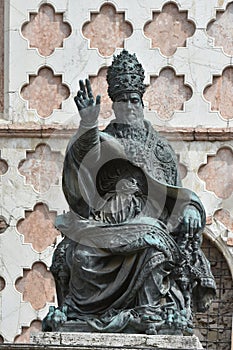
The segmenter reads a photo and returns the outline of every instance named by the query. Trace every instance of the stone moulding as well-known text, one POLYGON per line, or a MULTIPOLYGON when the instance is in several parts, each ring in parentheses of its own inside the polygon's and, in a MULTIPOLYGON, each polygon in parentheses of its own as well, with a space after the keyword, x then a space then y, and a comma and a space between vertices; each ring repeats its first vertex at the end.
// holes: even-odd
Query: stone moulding
POLYGON ((31 335, 31 343, 45 347, 38 348, 38 350, 42 349, 46 349, 50 350, 55 349, 55 345, 60 349, 78 349, 93 350, 98 349, 100 350, 105 349, 111 350, 116 349, 121 350, 125 349, 129 350, 140 349, 145 350, 154 349, 158 350, 161 349, 173 350, 177 349, 184 350, 189 349, 198 350, 203 348, 199 340, 196 336, 187 336, 165 335, 152 335, 138 334, 106 333, 81 333, 42 332, 31 335))
MULTIPOLYGON (((156 126, 156 130, 158 131, 170 141, 177 141, 177 139, 185 141, 226 141, 233 140, 233 127, 225 128, 210 128, 198 127, 194 128, 190 127, 175 127, 171 128, 163 127, 156 126)), ((76 128, 71 128, 60 125, 42 125, 34 124, 29 126, 25 125, 5 124, 0 126, 0 137, 31 138, 65 138, 69 139, 77 130, 76 128)))

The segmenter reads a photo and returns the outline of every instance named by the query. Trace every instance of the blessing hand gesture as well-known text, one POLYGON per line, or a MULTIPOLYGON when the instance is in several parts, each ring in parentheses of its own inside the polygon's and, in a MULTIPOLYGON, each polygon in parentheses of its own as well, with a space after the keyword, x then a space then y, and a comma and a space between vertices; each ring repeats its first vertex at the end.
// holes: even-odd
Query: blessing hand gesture
POLYGON ((87 124, 93 124, 97 121, 100 110, 100 106, 101 96, 97 94, 96 100, 94 100, 93 94, 91 86, 89 79, 85 79, 86 87, 82 79, 79 81, 80 89, 74 99, 75 102, 80 114, 81 119, 87 124))

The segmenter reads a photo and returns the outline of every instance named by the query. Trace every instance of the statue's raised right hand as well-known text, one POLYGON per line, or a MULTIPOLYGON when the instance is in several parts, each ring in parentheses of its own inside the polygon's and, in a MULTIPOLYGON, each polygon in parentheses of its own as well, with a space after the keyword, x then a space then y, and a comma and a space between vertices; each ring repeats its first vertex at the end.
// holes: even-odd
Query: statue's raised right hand
POLYGON ((87 125, 95 124, 97 120, 100 110, 100 106, 101 96, 99 95, 98 94, 95 101, 94 99, 91 86, 89 79, 85 79, 86 87, 82 79, 79 81, 80 89, 74 99, 80 114, 80 116, 84 123, 89 124, 87 125))

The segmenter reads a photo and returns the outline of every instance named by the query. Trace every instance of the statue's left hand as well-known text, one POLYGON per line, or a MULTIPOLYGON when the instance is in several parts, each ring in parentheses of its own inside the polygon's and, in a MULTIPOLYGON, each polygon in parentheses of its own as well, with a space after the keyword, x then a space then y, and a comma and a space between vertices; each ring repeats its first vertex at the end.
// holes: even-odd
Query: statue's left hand
POLYGON ((186 206, 183 212, 183 224, 186 231, 187 232, 191 233, 189 234, 191 235, 196 232, 200 230, 202 225, 201 222, 201 216, 199 212, 194 206, 190 205, 189 205, 187 206, 186 206))

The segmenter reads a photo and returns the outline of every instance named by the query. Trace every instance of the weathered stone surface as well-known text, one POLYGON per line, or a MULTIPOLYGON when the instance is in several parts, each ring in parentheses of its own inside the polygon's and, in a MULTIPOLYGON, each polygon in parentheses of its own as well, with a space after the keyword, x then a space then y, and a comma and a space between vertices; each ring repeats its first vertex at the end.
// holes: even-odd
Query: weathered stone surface
POLYGON ((158 116, 162 119, 166 120, 171 119, 173 115, 176 110, 184 110, 184 103, 191 98, 192 94, 191 88, 184 84, 184 76, 176 76, 175 71, 169 68, 163 68, 158 77, 151 77, 150 84, 145 93, 144 100, 148 102, 149 109, 157 112, 158 116))
POLYGON ((213 80, 212 84, 206 87, 204 91, 204 96, 211 104, 211 111, 218 111, 224 119, 228 120, 233 118, 233 103, 231 97, 232 86, 233 76, 233 71, 232 67, 228 67, 222 71, 222 75, 218 76, 213 76, 213 80))
POLYGON ((29 105, 29 109, 36 109, 39 116, 45 118, 51 115, 54 109, 61 109, 62 102, 68 98, 70 93, 68 87, 62 83, 62 75, 55 75, 51 68, 43 67, 39 70, 37 75, 29 75, 29 83, 22 87, 21 94, 24 99, 28 101, 29 105))
POLYGON ((114 6, 109 4, 104 4, 100 9, 99 13, 91 13, 91 21, 85 23, 82 30, 84 36, 90 40, 90 47, 94 48, 98 48, 101 55, 108 56, 114 53, 116 47, 124 47, 124 39, 129 37, 132 33, 132 26, 127 22, 125 20, 124 12, 117 13, 117 12, 114 6))
POLYGON ((24 243, 31 243, 33 247, 36 251, 41 252, 46 249, 49 245, 55 244, 56 239, 59 234, 58 230, 54 229, 54 223, 56 212, 50 211, 47 205, 43 203, 39 203, 35 205, 33 211, 25 211, 25 218, 20 220, 17 224, 17 228, 20 233, 24 235, 24 243))
POLYGON ((92 333, 52 333, 38 333, 32 336, 30 341, 34 344, 46 345, 53 344, 79 347, 83 347, 86 349, 105 349, 103 348, 114 349, 116 348, 121 349, 170 349, 202 349, 200 342, 196 336, 179 336, 163 335, 155 336, 135 334, 134 335, 130 334, 92 333))
POLYGON ((40 54, 46 56, 50 55, 54 51, 56 47, 63 47, 63 40, 68 37, 71 33, 71 28, 69 24, 63 22, 63 14, 59 13, 55 13, 54 9, 51 5, 43 4, 39 9, 38 13, 30 13, 30 21, 25 23, 22 27, 22 33, 24 37, 28 39, 30 43, 30 47, 34 48, 38 48, 40 54))
POLYGON ((58 185, 60 176, 62 171, 62 166, 63 158, 60 152, 53 152, 49 146, 45 144, 40 144, 36 146, 35 151, 30 150, 26 152, 26 159, 20 161, 18 168, 21 174, 26 177, 26 183, 32 184, 35 190, 39 192, 44 192, 48 191, 51 185, 58 185))
POLYGON ((169 56, 173 55, 178 47, 186 46, 186 39, 192 36, 194 32, 195 28, 194 24, 187 20, 187 11, 179 12, 178 7, 172 3, 168 3, 163 6, 162 12, 153 12, 153 19, 145 25, 144 30, 145 35, 151 39, 152 43, 152 47, 159 47, 163 55, 169 56))
POLYGON ((45 306, 47 302, 54 302, 55 286, 53 278, 51 273, 47 269, 44 264, 40 262, 37 262, 33 264, 31 271, 24 269, 23 277, 21 277, 15 282, 15 287, 18 291, 22 293, 23 300, 30 302, 32 306, 35 310, 39 310, 45 306))
POLYGON ((227 147, 225 147, 218 150, 217 154, 213 157, 212 155, 207 157, 207 164, 203 165, 199 168, 198 174, 201 179, 205 181, 207 190, 212 191, 220 198, 224 198, 225 199, 230 197, 233 191, 233 178, 232 174, 233 166, 233 153, 231 149, 227 147))
POLYGON ((216 19, 211 21, 208 26, 207 29, 207 34, 212 37, 214 38, 214 46, 222 47, 225 52, 229 55, 233 55, 233 44, 232 29, 233 9, 233 5, 231 2, 227 7, 225 11, 217 11, 216 15, 216 19))
POLYGON ((30 327, 22 327, 22 331, 20 335, 16 336, 14 340, 15 343, 21 343, 19 344, 25 343, 29 343, 30 341, 30 335, 33 331, 33 333, 40 332, 41 330, 41 324, 42 322, 38 320, 35 320, 31 322, 30 327))

